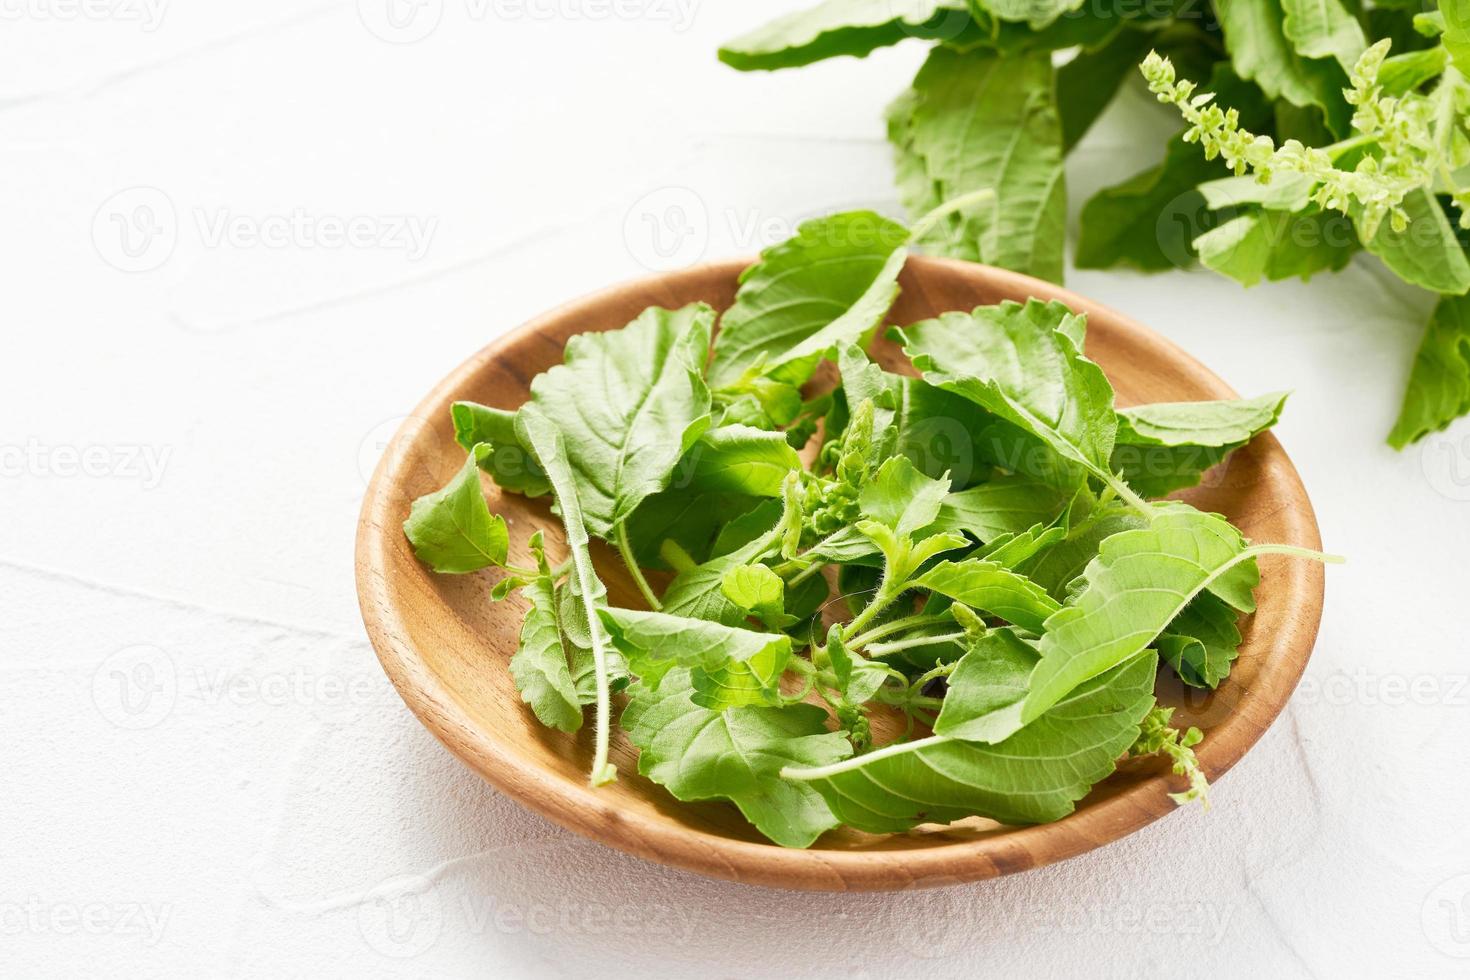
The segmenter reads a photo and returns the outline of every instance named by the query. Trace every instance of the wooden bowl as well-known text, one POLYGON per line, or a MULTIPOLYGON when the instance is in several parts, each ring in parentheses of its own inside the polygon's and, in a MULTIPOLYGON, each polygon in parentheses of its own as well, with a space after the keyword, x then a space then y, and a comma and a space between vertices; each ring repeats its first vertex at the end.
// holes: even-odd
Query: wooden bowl
MULTIPOLYGON (((881 837, 844 829, 827 833, 806 851, 767 844, 729 804, 679 804, 661 787, 636 774, 636 750, 614 731, 613 760, 621 771, 618 782, 593 791, 588 785, 591 724, 573 737, 541 726, 519 698, 507 667, 526 605, 517 597, 492 605, 487 596, 495 571, 466 576, 434 575, 415 559, 401 529, 412 499, 444 484, 465 458, 453 439, 449 405, 463 398, 512 409, 527 399, 531 378, 561 360, 563 344, 575 333, 620 328, 648 305, 676 307, 698 300, 728 308, 746 260, 730 260, 617 286, 549 312, 494 341, 451 373, 420 403, 383 456, 366 494, 357 535, 356 578, 366 628, 384 668, 410 709, 447 748, 499 789, 562 826, 632 854, 721 878, 771 886, 832 890, 898 889, 965 882, 1037 867, 1114 841, 1175 809, 1165 793, 1181 783, 1159 759, 1127 762, 1058 823, 1012 828, 978 819, 881 837)), ((1209 777, 1218 778, 1258 739, 1288 701, 1312 650, 1322 608, 1323 571, 1317 563, 1264 557, 1258 610, 1241 624, 1245 642, 1230 677, 1216 692, 1187 691, 1161 671, 1160 697, 1180 708, 1176 718, 1207 732, 1197 753, 1209 777)), ((1103 306, 1031 277, 957 261, 912 256, 901 277, 902 294, 888 319, 897 325, 1007 299, 1055 298, 1088 315, 1086 353, 1104 368, 1122 404, 1237 397, 1225 383, 1169 341, 1103 306)), ((1183 497, 1202 509, 1224 513, 1253 540, 1321 547, 1313 510, 1294 467, 1276 439, 1268 433, 1238 452, 1183 497)), ((526 563, 525 542, 532 529, 546 529, 549 550, 559 552, 564 541, 546 503, 499 492, 486 480, 492 509, 507 517, 514 559, 526 563)), ((638 606, 638 599, 614 553, 605 549, 594 556, 614 604, 638 606)), ((892 346, 880 340, 873 352, 892 369, 903 362, 892 346)))

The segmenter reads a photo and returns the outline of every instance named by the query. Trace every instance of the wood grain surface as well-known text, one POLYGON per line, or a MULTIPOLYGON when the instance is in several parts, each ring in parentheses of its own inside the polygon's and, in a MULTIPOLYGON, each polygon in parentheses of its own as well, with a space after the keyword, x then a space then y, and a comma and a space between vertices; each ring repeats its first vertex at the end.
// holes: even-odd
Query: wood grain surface
MULTIPOLYGON (((624 284, 558 308, 502 336, 451 373, 417 407, 388 447, 366 493, 357 534, 356 579, 365 626, 384 668, 409 708, 448 749, 500 790, 569 829, 641 857, 722 878, 777 887, 832 890, 902 889, 965 882, 1038 867, 1114 841, 1175 809, 1166 794, 1183 784, 1158 760, 1127 762, 1061 822, 1031 827, 1008 827, 978 819, 880 837, 843 829, 826 834, 806 851, 767 844, 729 804, 679 804, 662 788, 636 774, 636 750, 614 731, 613 760, 621 772, 618 782, 593 791, 586 783, 592 744, 590 722, 575 736, 544 728, 519 698, 508 669, 525 606, 519 597, 492 604, 487 595, 499 572, 436 576, 416 561, 400 527, 414 498, 442 486, 462 464, 465 453, 455 444, 448 406, 463 398, 513 410, 527 398, 532 377, 561 360, 563 344, 574 333, 620 328, 648 305, 677 307, 699 299, 726 309, 747 260, 730 260, 624 284)), ((1207 734, 1197 753, 1210 779, 1218 778, 1250 748, 1281 711, 1300 678, 1313 647, 1322 608, 1323 570, 1317 563, 1262 557, 1257 611, 1241 622, 1244 644, 1228 680, 1214 693, 1183 689, 1166 669, 1160 675, 1160 698, 1179 707, 1175 722, 1198 725, 1207 734)), ((1119 405, 1237 397, 1226 384, 1168 340, 1108 309, 1045 282, 957 260, 911 257, 901 277, 902 293, 888 320, 899 325, 1004 299, 1055 298, 1088 315, 1087 354, 1101 365, 1117 389, 1119 405)), ((1292 463, 1274 437, 1267 433, 1207 474, 1203 485, 1179 495, 1201 509, 1223 513, 1255 541, 1321 547, 1313 510, 1292 463)), ((525 539, 543 528, 554 561, 562 554, 563 535, 546 502, 502 493, 486 478, 491 509, 506 516, 514 560, 526 564, 525 539)), ((599 548, 593 554, 615 605, 639 606, 637 595, 614 552, 599 548)), ((904 362, 892 345, 879 340, 873 355, 892 370, 904 362)))

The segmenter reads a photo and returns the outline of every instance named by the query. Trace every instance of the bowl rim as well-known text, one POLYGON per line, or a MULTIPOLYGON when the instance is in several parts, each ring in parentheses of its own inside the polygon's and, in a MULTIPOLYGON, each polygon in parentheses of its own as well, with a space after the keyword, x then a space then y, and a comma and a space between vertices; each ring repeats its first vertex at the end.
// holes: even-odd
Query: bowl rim
MULTIPOLYGON (((486 361, 551 323, 607 303, 631 287, 721 275, 733 279, 755 259, 731 258, 617 283, 560 305, 496 337, 438 382, 410 413, 375 468, 364 497, 356 532, 355 580, 366 631, 382 667, 408 708, 442 744, 499 790, 565 828, 637 856, 714 877, 767 886, 811 890, 887 890, 955 884, 1024 870, 1072 857, 1118 839, 1173 811, 1169 777, 1162 771, 1057 821, 966 840, 936 838, 932 846, 896 849, 791 849, 768 843, 744 841, 652 819, 613 806, 585 784, 573 784, 517 757, 474 720, 394 624, 404 616, 391 600, 385 576, 389 535, 401 532, 401 515, 392 489, 408 459, 414 423, 442 407, 486 361)), ((1287 704, 1313 651, 1323 605, 1323 577, 1316 563, 1294 562, 1282 566, 1280 585, 1297 597, 1284 657, 1272 658, 1269 690, 1253 684, 1198 748, 1200 762, 1212 782, 1229 769, 1254 745, 1287 704)), ((1109 308, 1050 283, 1006 270, 953 259, 910 255, 909 267, 978 278, 1003 291, 1059 300, 1076 310, 1103 317, 1131 340, 1157 348, 1207 380, 1216 398, 1239 397, 1224 381, 1168 338, 1109 308)), ((1291 543, 1318 550, 1321 542, 1313 508, 1291 460, 1270 432, 1255 441, 1271 455, 1300 503, 1291 508, 1291 543)))

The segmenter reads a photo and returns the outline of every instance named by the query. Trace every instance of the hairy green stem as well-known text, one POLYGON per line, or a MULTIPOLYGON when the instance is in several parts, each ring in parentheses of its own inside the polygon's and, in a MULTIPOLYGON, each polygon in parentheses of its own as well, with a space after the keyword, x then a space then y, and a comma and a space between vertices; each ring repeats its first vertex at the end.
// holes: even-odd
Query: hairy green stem
POLYGON ((873 643, 866 648, 866 653, 871 656, 884 656, 907 649, 963 640, 969 635, 962 631, 953 633, 914 637, 896 641, 873 643))
POLYGON ((861 768, 869 762, 902 754, 950 741, 946 736, 933 735, 926 738, 908 742, 894 743, 859 756, 854 756, 841 762, 825 766, 808 768, 794 767, 785 767, 780 772, 781 777, 789 780, 804 781, 826 778, 861 768))
POLYGON ((628 539, 625 522, 617 525, 615 535, 617 548, 635 583, 646 602, 653 611, 660 611, 662 607, 660 602, 644 576, 634 556, 628 539))
POLYGON ((886 636, 908 629, 931 625, 938 625, 953 622, 953 618, 947 614, 929 614, 918 613, 893 620, 873 628, 867 632, 850 639, 843 637, 850 647, 862 647, 886 636))

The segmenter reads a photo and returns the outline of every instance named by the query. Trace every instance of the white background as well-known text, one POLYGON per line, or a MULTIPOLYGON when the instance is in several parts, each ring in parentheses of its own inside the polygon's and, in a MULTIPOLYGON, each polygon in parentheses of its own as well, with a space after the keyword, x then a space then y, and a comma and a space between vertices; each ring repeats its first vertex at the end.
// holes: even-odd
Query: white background
MULTIPOLYGON (((67 0, 5 0, 0 27, 0 366, 0 746, 0 972, 8 976, 707 976, 1400 975, 1450 974, 1470 968, 1470 839, 1468 835, 1470 424, 1400 455, 1383 445, 1430 300, 1363 259, 1338 276, 1246 290, 1208 273, 1069 272, 1068 284, 1171 335, 1245 394, 1296 389, 1279 431, 1313 495, 1327 547, 1351 558, 1329 572, 1325 625, 1303 689, 1260 745, 1215 788, 1213 810, 1188 809, 1105 849, 1052 868, 975 886, 899 895, 804 895, 728 885, 638 861, 566 833, 489 789, 434 743, 391 691, 364 638, 351 578, 354 524, 369 469, 400 417, 446 372, 493 337, 545 308, 663 262, 753 253, 808 215, 859 205, 896 211, 879 111, 918 66, 922 44, 776 75, 738 75, 715 61, 716 43, 790 7, 786 1, 620 0, 621 17, 568 0, 428 0, 402 31, 387 25, 385 1, 103 0, 79 13, 67 0), (358 242, 335 243, 331 224, 357 218, 358 242)), ((1072 204, 1157 158, 1171 123, 1136 90, 1119 102, 1068 163, 1072 204)))

